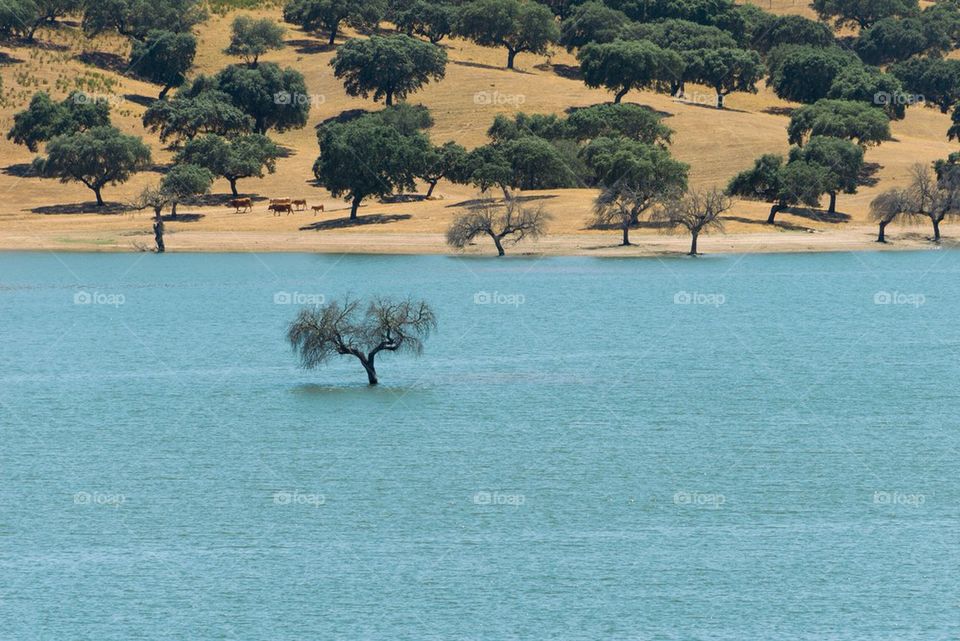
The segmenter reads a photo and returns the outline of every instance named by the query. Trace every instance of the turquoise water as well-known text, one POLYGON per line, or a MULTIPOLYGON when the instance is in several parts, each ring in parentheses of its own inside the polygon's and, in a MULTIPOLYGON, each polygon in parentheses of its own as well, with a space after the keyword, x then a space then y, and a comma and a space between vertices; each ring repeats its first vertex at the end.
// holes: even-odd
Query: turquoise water
POLYGON ((960 328, 960 252, 708 257, 700 260, 496 259, 287 255, 164 255, 0 254, 0 639, 127 641, 137 639, 631 640, 932 640, 960 638, 960 433, 957 420, 960 328), (378 365, 382 386, 369 389, 358 363, 342 359, 313 372, 299 370, 283 334, 300 301, 330 300, 347 292, 425 296, 441 323, 421 359, 385 356, 378 365))

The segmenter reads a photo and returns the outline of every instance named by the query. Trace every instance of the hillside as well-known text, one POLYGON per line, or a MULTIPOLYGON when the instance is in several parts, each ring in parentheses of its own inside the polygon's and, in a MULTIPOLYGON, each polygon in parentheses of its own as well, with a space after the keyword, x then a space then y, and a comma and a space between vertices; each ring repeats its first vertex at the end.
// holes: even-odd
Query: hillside
MULTIPOLYGON (((345 203, 312 184, 311 168, 317 155, 315 125, 346 110, 382 108, 370 100, 348 98, 328 64, 333 55, 322 35, 312 35, 287 25, 286 47, 263 58, 302 71, 313 99, 308 127, 271 136, 288 150, 271 176, 240 181, 240 191, 262 198, 294 197, 325 205, 327 213, 274 217, 261 199, 252 213, 237 214, 221 204, 182 206, 181 211, 200 215, 168 224, 169 250, 445 251, 441 235, 463 201, 476 197, 474 188, 441 182, 436 191, 443 199, 392 204, 367 201, 361 211, 369 224, 345 226, 342 219, 345 203)), ((503 69, 506 52, 455 39, 442 41, 450 58, 445 79, 411 96, 410 101, 428 106, 437 124, 428 133, 435 144, 453 140, 470 148, 486 142, 485 131, 497 113, 562 113, 568 108, 610 101, 610 93, 588 89, 576 76, 576 59, 557 47, 549 57, 520 54, 515 72, 503 69)), ((146 185, 157 181, 158 171, 140 173, 124 185, 104 188, 109 213, 91 213, 91 192, 83 186, 23 176, 35 154, 5 139, 0 140, 0 188, 4 205, 0 210, 0 249, 130 250, 151 245, 149 214, 119 211, 146 185)), ((876 166, 876 185, 863 187, 857 195, 840 195, 838 220, 825 223, 817 212, 796 211, 782 214, 777 229, 762 224, 769 206, 759 203, 737 202, 724 236, 704 239, 703 251, 870 248, 875 228, 866 221, 869 202, 879 191, 905 182, 910 165, 942 158, 957 148, 945 138, 950 119, 934 109, 910 108, 906 120, 893 123, 894 140, 867 151, 867 162, 876 166)), ((44 89, 60 100, 73 88, 109 96, 114 124, 128 133, 144 136, 159 164, 170 162, 170 153, 139 122, 147 103, 159 93, 159 87, 123 75, 128 43, 117 35, 85 39, 75 22, 39 30, 36 45, 10 44, 1 47, 0 128, 8 132, 15 112, 24 108, 33 92, 44 89)), ((646 105, 666 115, 665 122, 675 131, 671 153, 691 166, 692 186, 721 185, 764 152, 787 152, 786 129, 790 105, 763 87, 757 95, 733 93, 724 111, 650 92, 630 92, 625 101, 646 105)), ((555 218, 549 237, 527 250, 567 253, 635 253, 684 249, 686 240, 643 229, 636 233, 640 248, 616 249, 617 231, 585 230, 595 189, 573 189, 523 193, 540 198, 555 218)), ((194 73, 212 73, 235 61, 222 53, 229 39, 229 25, 237 11, 213 16, 197 29, 200 43, 194 73)), ((757 4, 774 12, 811 14, 804 1, 765 0, 757 4)), ((892 236, 913 239, 897 246, 917 246, 927 229, 895 229, 892 236)), ((279 7, 244 12, 280 20, 279 7)), ((217 181, 213 190, 218 196, 230 192, 226 181, 217 181)), ((711 95, 709 91, 688 86, 688 96, 711 95)))

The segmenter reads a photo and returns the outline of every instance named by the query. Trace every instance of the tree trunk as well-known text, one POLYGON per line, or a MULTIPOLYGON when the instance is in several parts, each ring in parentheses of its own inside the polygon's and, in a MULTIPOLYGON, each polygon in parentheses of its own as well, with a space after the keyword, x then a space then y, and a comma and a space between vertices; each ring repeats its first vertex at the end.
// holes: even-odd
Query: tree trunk
POLYGON ((338 25, 334 25, 330 30, 330 35, 328 43, 329 46, 335 46, 335 41, 338 34, 338 25))
POLYGON ((177 217, 177 208, 178 202, 174 200, 171 204, 171 218, 176 219, 177 217))
POLYGON ((153 228, 155 239, 157 253, 165 253, 164 234, 164 224, 159 210, 157 210, 155 214, 155 221, 153 225, 153 228))
POLYGON ((622 241, 621 246, 630 246, 631 244, 629 240, 629 226, 624 226, 622 229, 622 241))
POLYGON ((235 197, 239 196, 236 184, 237 182, 237 178, 228 178, 229 183, 231 188, 232 195, 235 197))
POLYGON ((614 104, 619 104, 624 96, 629 92, 630 88, 628 86, 616 93, 614 100, 614 104))
POLYGON ((368 377, 368 384, 372 386, 378 384, 378 379, 374 363, 375 356, 371 356, 369 357, 360 359, 368 377))
POLYGON ((391 90, 387 90, 385 94, 385 106, 389 107, 393 105, 393 91, 391 90))
POLYGON ((97 206, 104 206, 104 202, 102 198, 101 191, 102 188, 100 186, 90 187, 94 191, 96 198, 97 206))
POLYGON ((830 200, 829 208, 828 209, 828 213, 832 214, 836 213, 837 192, 829 192, 830 200))
POLYGON ((356 194, 353 198, 351 207, 350 220, 357 220, 357 212, 359 207, 362 200, 362 197, 356 194))
POLYGON ((507 69, 513 70, 514 66, 515 58, 517 54, 517 51, 508 48, 508 54, 507 69))
POLYGON ((490 235, 493 240, 497 250, 500 257, 504 256, 505 252, 501 242, 501 237, 491 232, 490 235))
POLYGON ((885 229, 889 222, 887 221, 879 221, 879 232, 877 242, 880 243, 886 243, 885 236, 885 229))
POLYGON ((941 238, 940 231, 940 220, 934 219, 932 220, 934 231, 934 235, 933 242, 940 242, 941 238))
POLYGON ((427 192, 426 195, 427 200, 431 197, 434 190, 438 182, 438 180, 436 181, 432 181, 429 183, 429 187, 427 192))
POLYGON ((166 96, 172 87, 172 86, 168 85, 163 87, 163 88, 159 94, 158 98, 159 100, 163 100, 166 96))
POLYGON ((511 199, 511 194, 507 185, 501 185, 505 201, 511 199))
POLYGON ((691 244, 691 248, 689 254, 691 256, 698 256, 697 246, 699 231, 695 231, 690 233, 692 237, 691 244))
POLYGON ((771 208, 767 221, 766 220, 767 224, 774 224, 776 214, 779 213, 784 206, 782 203, 775 203, 771 208))
POLYGON ((718 92, 717 97, 717 109, 721 110, 725 108, 725 104, 724 103, 725 99, 725 95, 722 93, 718 92))

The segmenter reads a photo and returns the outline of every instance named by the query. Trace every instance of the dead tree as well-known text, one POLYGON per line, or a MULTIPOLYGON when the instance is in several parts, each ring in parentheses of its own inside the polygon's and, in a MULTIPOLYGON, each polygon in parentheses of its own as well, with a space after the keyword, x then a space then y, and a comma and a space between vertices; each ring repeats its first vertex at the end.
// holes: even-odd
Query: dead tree
POLYGON ((545 234, 551 216, 541 205, 534 208, 525 207, 515 199, 507 198, 501 206, 488 199, 483 199, 480 204, 469 208, 454 219, 446 234, 447 244, 461 250, 478 236, 487 235, 493 240, 499 256, 505 256, 504 243, 516 244, 526 238, 537 239, 545 234))
POLYGON ((652 217, 654 221, 665 223, 668 229, 684 228, 691 234, 691 246, 688 256, 698 256, 697 244, 699 235, 712 230, 723 230, 722 214, 731 208, 731 199, 718 189, 712 189, 707 191, 697 191, 665 201, 652 217))

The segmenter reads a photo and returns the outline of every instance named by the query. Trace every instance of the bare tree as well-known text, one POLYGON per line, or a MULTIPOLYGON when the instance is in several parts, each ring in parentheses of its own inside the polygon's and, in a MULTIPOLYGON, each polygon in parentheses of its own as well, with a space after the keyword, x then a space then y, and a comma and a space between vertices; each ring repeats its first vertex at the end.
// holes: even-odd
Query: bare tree
POLYGON ((887 226, 899 217, 906 217, 915 215, 912 200, 908 191, 900 189, 890 189, 880 194, 871 201, 870 208, 870 216, 879 226, 877 242, 886 243, 885 231, 887 226))
POLYGON ((487 235, 493 240, 499 256, 505 256, 504 243, 516 244, 528 237, 536 239, 544 235, 552 217, 541 205, 534 208, 524 207, 518 200, 511 198, 506 199, 502 206, 484 197, 481 203, 468 209, 456 218, 446 232, 447 243, 460 250, 478 236, 487 235))
POLYGON ((913 166, 911 171, 912 179, 907 189, 913 215, 928 218, 932 223, 934 232, 933 241, 938 243, 941 239, 940 225, 947 216, 954 216, 960 214, 960 181, 955 171, 947 172, 941 177, 937 177, 931 169, 922 163, 918 163, 913 166))
POLYGON ((157 253, 165 253, 164 232, 164 223, 162 217, 162 209, 172 203, 172 196, 165 190, 159 187, 146 187, 141 192, 130 204, 133 209, 142 210, 148 208, 154 210, 154 216, 153 229, 157 253))
POLYGON ((669 229, 684 228, 691 234, 691 246, 689 256, 698 256, 697 245, 699 235, 710 230, 722 231, 723 225, 721 215, 731 208, 731 199, 717 188, 705 191, 695 191, 683 196, 672 198, 664 202, 658 211, 653 212, 652 220, 665 223, 669 229))
POLYGON ((630 246, 629 233, 630 228, 637 225, 640 217, 656 203, 664 194, 622 183, 603 188, 595 200, 593 215, 588 224, 593 227, 617 226, 622 232, 622 239, 621 246, 630 246))
POLYGON ((424 340, 437 327, 433 310, 423 301, 402 300, 398 301, 384 298, 374 298, 365 303, 347 296, 342 302, 332 302, 320 307, 302 309, 289 327, 287 337, 293 349, 298 352, 302 368, 312 369, 325 362, 333 355, 352 355, 360 361, 366 371, 370 385, 379 384, 374 361, 380 352, 407 352, 417 355, 422 353, 424 340))

